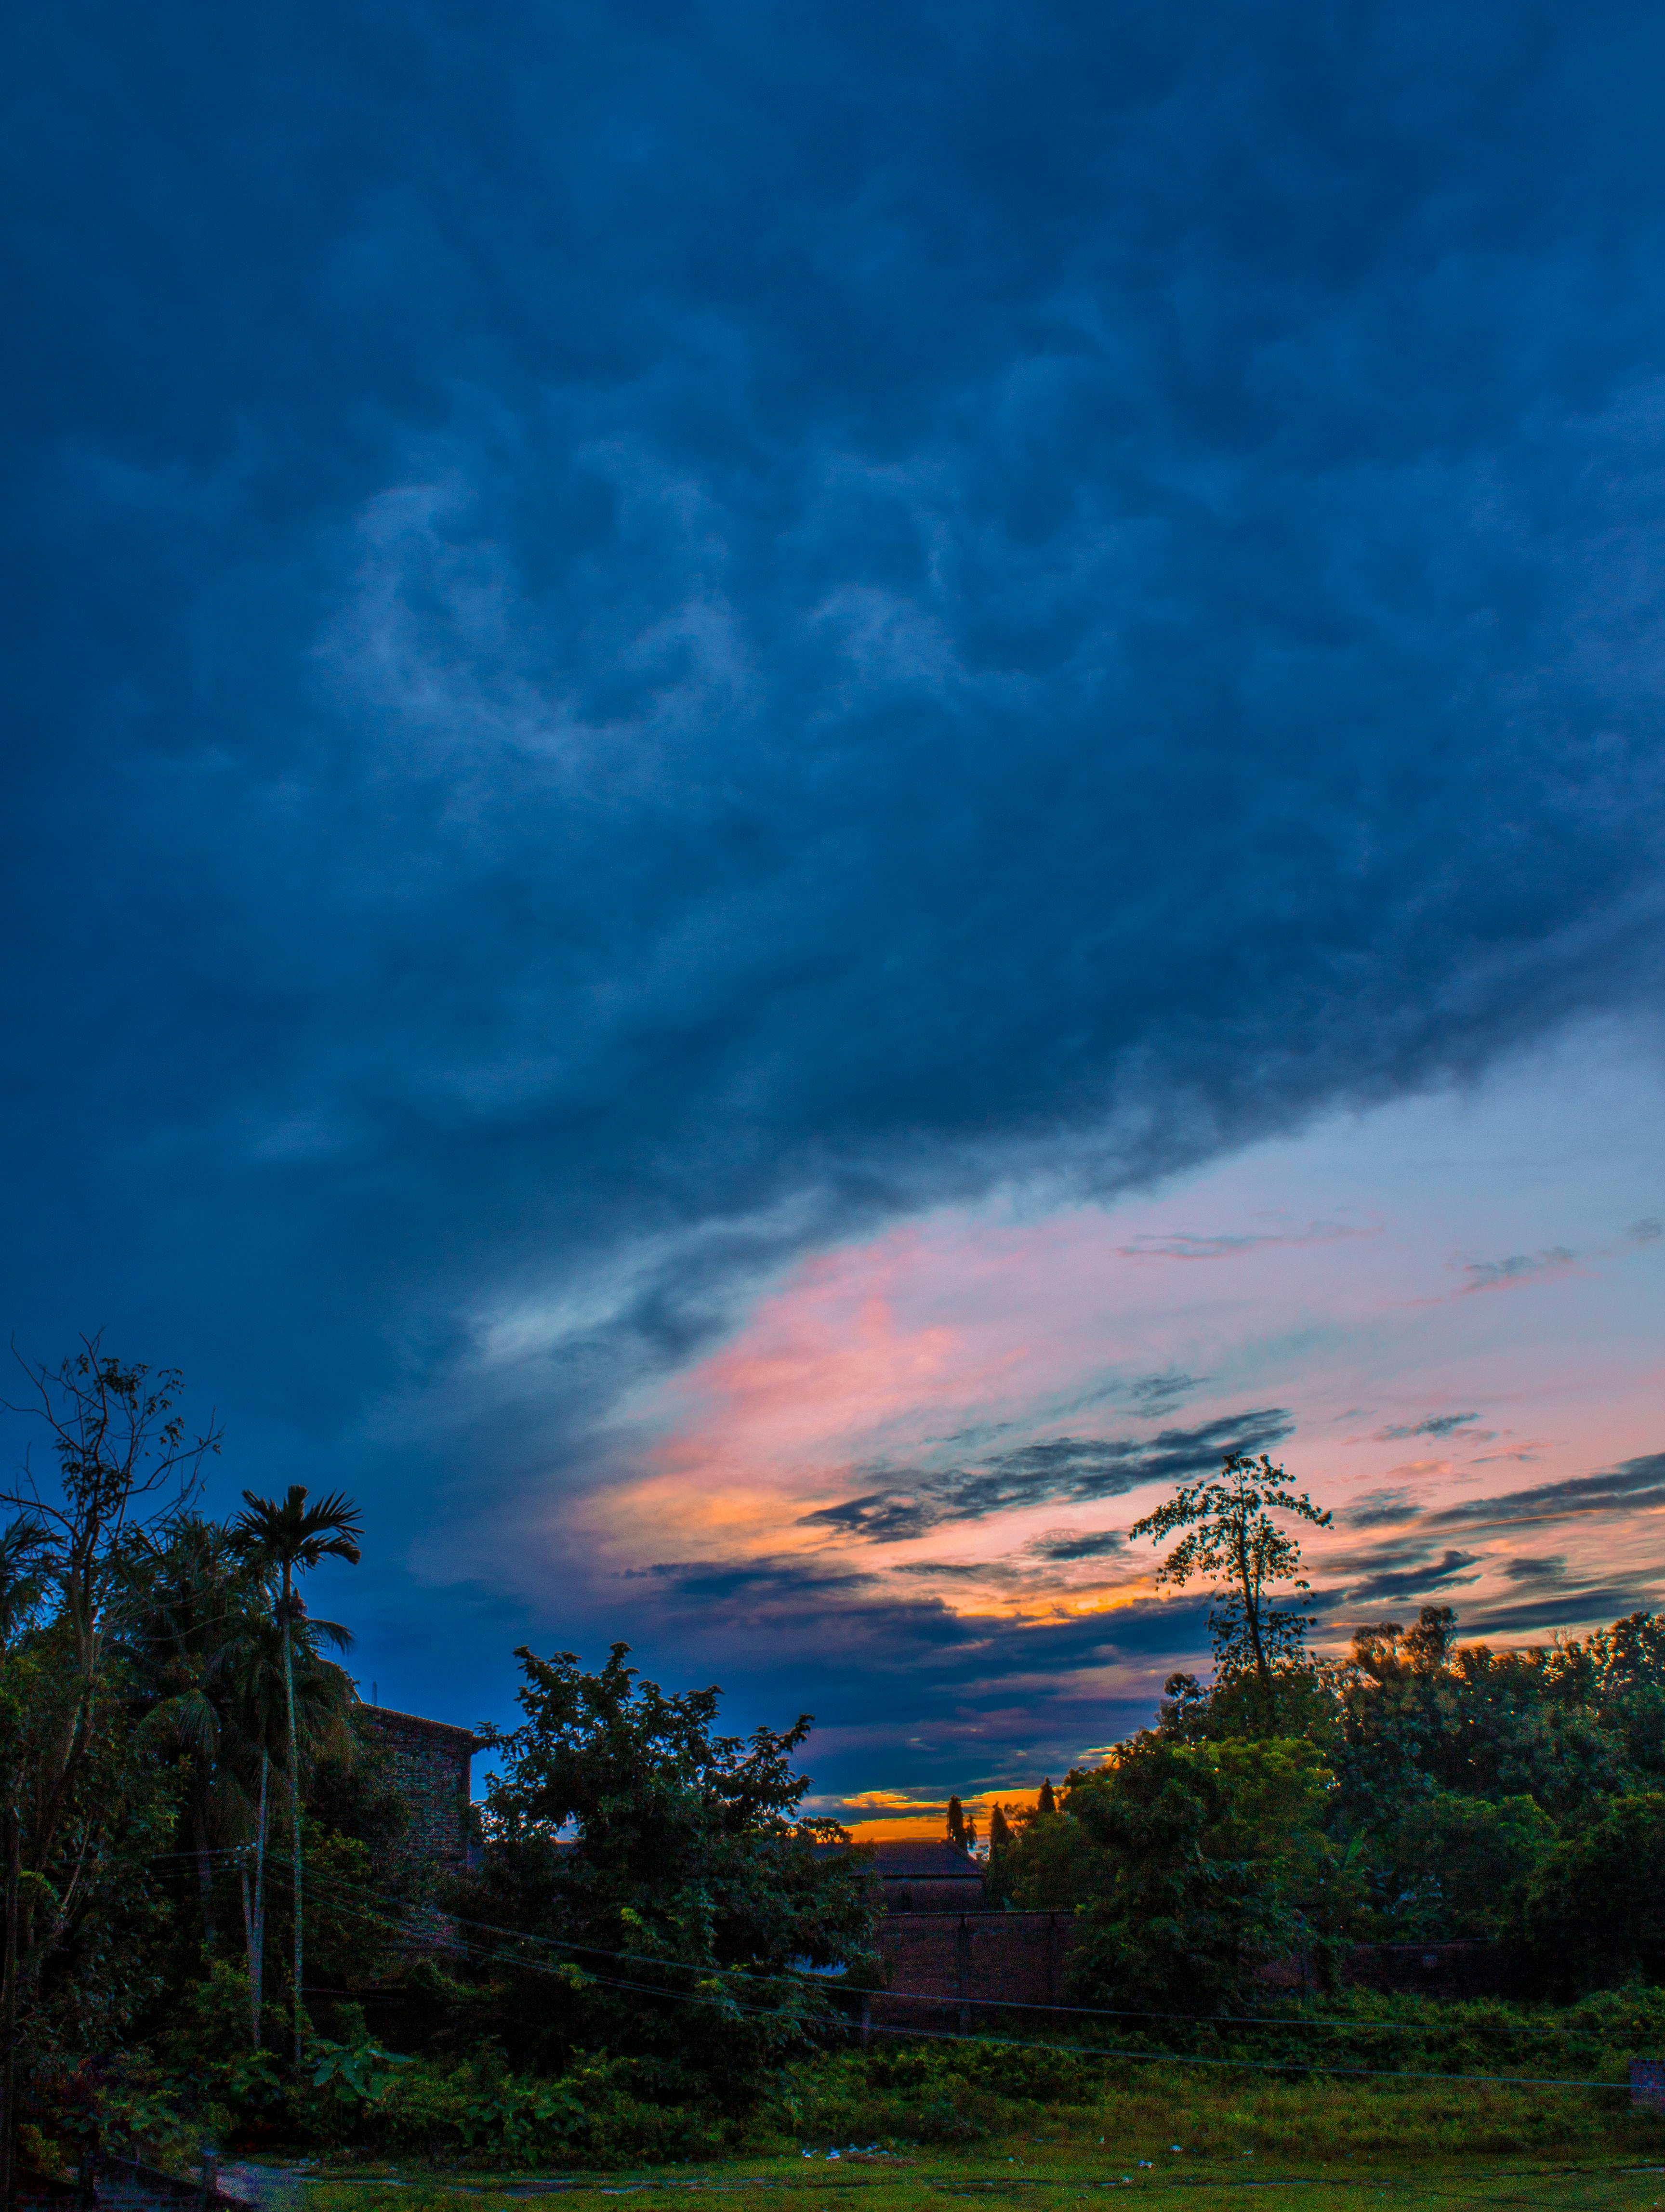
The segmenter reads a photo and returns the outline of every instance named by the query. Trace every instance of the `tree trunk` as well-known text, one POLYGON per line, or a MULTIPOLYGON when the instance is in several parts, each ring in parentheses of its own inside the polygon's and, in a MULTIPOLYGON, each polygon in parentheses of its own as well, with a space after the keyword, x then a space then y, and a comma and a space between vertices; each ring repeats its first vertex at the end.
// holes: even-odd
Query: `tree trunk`
POLYGON ((196 1858, 205 1948, 210 1960, 217 1948, 217 1929, 213 1893, 213 1876, 206 1822, 202 1805, 199 1800, 191 1806, 192 1840, 196 1858))
POLYGON ((304 2005, 304 1950, 301 1829, 297 1741, 293 1687, 290 1625, 291 1583, 286 1568, 283 1596, 283 1655, 288 1729, 291 1827, 294 1932, 294 2062, 298 2071, 302 2061, 304 2005))
POLYGON ((252 1894, 246 1859, 240 1868, 247 1962, 247 1974, 251 2013, 252 2047, 258 2051, 262 2047, 263 1972, 264 1920, 264 1862, 267 1811, 269 1754, 262 1749, 252 1894))
POLYGON ((1237 1545, 1240 1585, 1244 1606, 1244 1618, 1252 1648, 1262 1706, 1263 1726, 1270 1729, 1274 1700, 1271 1674, 1263 1644, 1258 1589, 1252 1584, 1246 1543, 1240 1532, 1237 1545))

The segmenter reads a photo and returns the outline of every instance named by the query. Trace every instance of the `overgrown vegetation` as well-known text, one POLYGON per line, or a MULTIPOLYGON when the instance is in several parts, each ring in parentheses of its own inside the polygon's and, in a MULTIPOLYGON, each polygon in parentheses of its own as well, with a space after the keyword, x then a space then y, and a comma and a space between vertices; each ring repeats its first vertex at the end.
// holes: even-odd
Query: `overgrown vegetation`
POLYGON ((739 1740, 716 1733, 719 1692, 669 1694, 639 1678, 619 1645, 599 1673, 523 1651, 522 1725, 500 1739, 482 1863, 449 1884, 408 1844, 409 1812, 340 1664, 349 1632, 307 1613, 299 1578, 326 1558, 356 1562, 358 1514, 347 1498, 256 1498, 224 1526, 197 1510, 197 1474, 218 1436, 190 1434, 178 1408, 179 1377, 118 1360, 94 1339, 58 1368, 25 1370, 46 1458, 27 1464, 0 1539, 0 1765, 5 1841, 0 2143, 55 2172, 96 2134, 158 2158, 183 2157, 205 2137, 380 2145, 444 2157, 691 2155, 726 2142, 789 2063, 844 2030, 847 1989, 872 1978, 873 1882, 835 1825, 800 1817, 808 1780, 791 1770, 810 1722, 739 1740))
POLYGON ((94 1341, 30 1382, 49 1463, 26 1469, 0 1536, 0 1783, 3 1784, 3 2150, 61 2179, 94 2138, 184 2166, 204 2142, 501 2168, 711 2159, 822 2138, 953 2146, 1038 2122, 1125 2134, 1182 2095, 1199 2144, 1387 2146, 1413 2118, 1430 2144, 1569 2150, 1656 2140, 1614 2090, 1412 2081, 1419 2073, 1621 2083, 1630 2053, 1665 2045, 1665 1935, 1655 1881, 1665 1848, 1665 1624, 1640 1615, 1583 1641, 1511 1654, 1458 1645, 1449 1611, 1359 1630, 1345 1665, 1310 1657, 1299 1606, 1299 1547, 1267 1516, 1323 1519, 1270 1465, 1237 1461, 1150 1518, 1150 1534, 1189 1529, 1164 1571, 1221 1575, 1215 1680, 1173 1678, 1158 1722, 1019 1819, 990 1822, 995 1899, 1075 1912, 1074 2002, 1105 2008, 960 2043, 857 2035, 861 1995, 878 1983, 876 1883, 836 1827, 803 1818, 805 1718, 741 1739, 719 1732, 719 1692, 668 1692, 638 1676, 620 1644, 599 1670, 522 1650, 521 1723, 504 1735, 471 1869, 446 1881, 410 1847, 408 1812, 340 1662, 349 1632, 307 1613, 300 1578, 323 1559, 357 1559, 357 1513, 346 1498, 255 1498, 227 1525, 197 1510, 196 1480, 218 1437, 184 1424, 176 1376, 122 1364, 94 1341), (1360 1938, 1488 1937, 1513 1976, 1511 2001, 1440 2008, 1343 1986, 1340 1961, 1360 1938))
POLYGON ((1189 1528, 1159 1572, 1176 1583, 1201 1571, 1218 1577, 1213 1681, 1170 1677, 1157 1727, 1138 1733, 1097 1769, 1072 1772, 1054 1805, 992 1821, 992 1883, 1003 1902, 1079 1912, 1073 1994, 1080 1999, 1206 2014, 1264 2002, 1263 1970, 1283 1962, 1317 1991, 1334 1991, 1354 1943, 1486 1939, 1497 1947, 1492 1968, 1518 1998, 1565 2003, 1590 1992, 1665 1978, 1665 1909, 1654 1872, 1665 1860, 1665 1620, 1638 1613, 1589 1637, 1509 1652, 1458 1644, 1453 1609, 1425 1606, 1409 1631, 1392 1620, 1359 1626, 1344 1663, 1311 1656, 1302 1605, 1278 1602, 1278 1585, 1303 1591, 1299 1546, 1270 1521, 1268 1508, 1320 1523, 1325 1517, 1267 1462, 1228 1457, 1219 1482, 1190 1486, 1135 1529, 1158 1537, 1189 1528))

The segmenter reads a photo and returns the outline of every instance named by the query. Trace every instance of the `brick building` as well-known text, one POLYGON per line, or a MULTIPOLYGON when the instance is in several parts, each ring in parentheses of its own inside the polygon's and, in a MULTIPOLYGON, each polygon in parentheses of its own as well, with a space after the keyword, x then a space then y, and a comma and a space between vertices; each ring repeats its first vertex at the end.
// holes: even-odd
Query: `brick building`
POLYGON ((966 1851, 950 1841, 886 1841, 869 1846, 882 1884, 887 1915, 977 1912, 985 1909, 984 1868, 966 1851))
POLYGON ((447 1873, 462 1871, 469 1863, 472 1838, 470 1777, 471 1756, 483 1743, 471 1729, 361 1703, 356 1716, 369 1735, 391 1753, 395 1784, 411 1812, 409 1849, 447 1873))
POLYGON ((886 1965, 888 1987, 871 2000, 871 2017, 886 2025, 971 2029, 988 2005, 1045 2006, 1064 2002, 1069 1953, 1074 1936, 1074 1914, 1057 1911, 955 1911, 941 1909, 922 1912, 888 1912, 877 1930, 878 1947, 886 1965))

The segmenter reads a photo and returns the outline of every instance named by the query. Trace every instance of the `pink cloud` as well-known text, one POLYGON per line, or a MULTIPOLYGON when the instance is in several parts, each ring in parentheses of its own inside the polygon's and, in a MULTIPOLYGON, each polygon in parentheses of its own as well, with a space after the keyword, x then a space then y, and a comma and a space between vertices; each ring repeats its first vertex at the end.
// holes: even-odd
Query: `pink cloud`
MULTIPOLYGON (((1550 1175, 1524 1184, 1517 1170, 1521 1137, 1464 1127, 1457 1146, 1449 1109, 1396 1109, 1406 1127, 1398 1154, 1368 1116, 1319 1140, 1263 1148, 1190 1180, 1182 1232, 1165 1195, 1024 1215, 1012 1209, 944 1210, 805 1261, 774 1288, 727 1344, 639 1407, 635 1479, 595 1507, 612 1550, 656 1559, 793 1553, 831 1540, 805 1513, 989 1467, 1004 1453, 1079 1439, 1151 1439, 1173 1425, 1227 1419, 1247 1407, 1286 1407, 1297 1429, 1279 1453, 1299 1483, 1334 1504, 1413 1479, 1429 1507, 1508 1482, 1518 1455, 1559 1477, 1657 1448, 1662 1240, 1567 1236, 1565 1198, 1550 1175), (1454 1232, 1474 1251, 1531 1240, 1512 1260, 1468 1261, 1470 1290, 1535 1283, 1533 1301, 1425 1296, 1448 1267, 1454 1232), (1347 1435, 1345 1468, 1338 1461, 1337 1423, 1371 1423, 1347 1435), (1413 1437, 1437 1448, 1413 1462, 1397 1456, 1413 1437), (1607 1255, 1601 1268, 1580 1267, 1576 1251, 1607 1255), (1237 1266, 1151 1265, 1207 1257, 1237 1266)), ((1139 1508, 1133 1494, 1077 1510, 1050 1498, 957 1524, 948 1544, 919 1516, 920 1535, 872 1547, 854 1522, 838 1538, 865 1568, 966 1613, 1120 1604, 1149 1586, 1142 1551, 1118 1551, 1113 1576, 1088 1540, 1124 1526, 1139 1508)), ((1638 1214, 1627 1191, 1611 1208, 1615 1223, 1638 1214)))

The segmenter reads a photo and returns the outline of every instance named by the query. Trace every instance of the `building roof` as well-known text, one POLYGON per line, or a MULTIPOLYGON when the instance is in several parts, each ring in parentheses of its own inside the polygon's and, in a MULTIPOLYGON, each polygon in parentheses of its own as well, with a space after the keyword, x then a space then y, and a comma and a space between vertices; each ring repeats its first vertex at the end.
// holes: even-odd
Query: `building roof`
POLYGON ((985 1869, 963 1849, 948 1841, 917 1841, 902 1839, 879 1842, 872 1846, 878 1871, 884 1881, 917 1880, 944 1880, 982 1881, 985 1869))
POLYGON ((465 1741, 471 1752, 486 1748, 486 1740, 470 1729, 366 1703, 360 1700, 356 1710, 374 1725, 392 1725, 398 1729, 413 1730, 452 1741, 459 1750, 465 1741))

